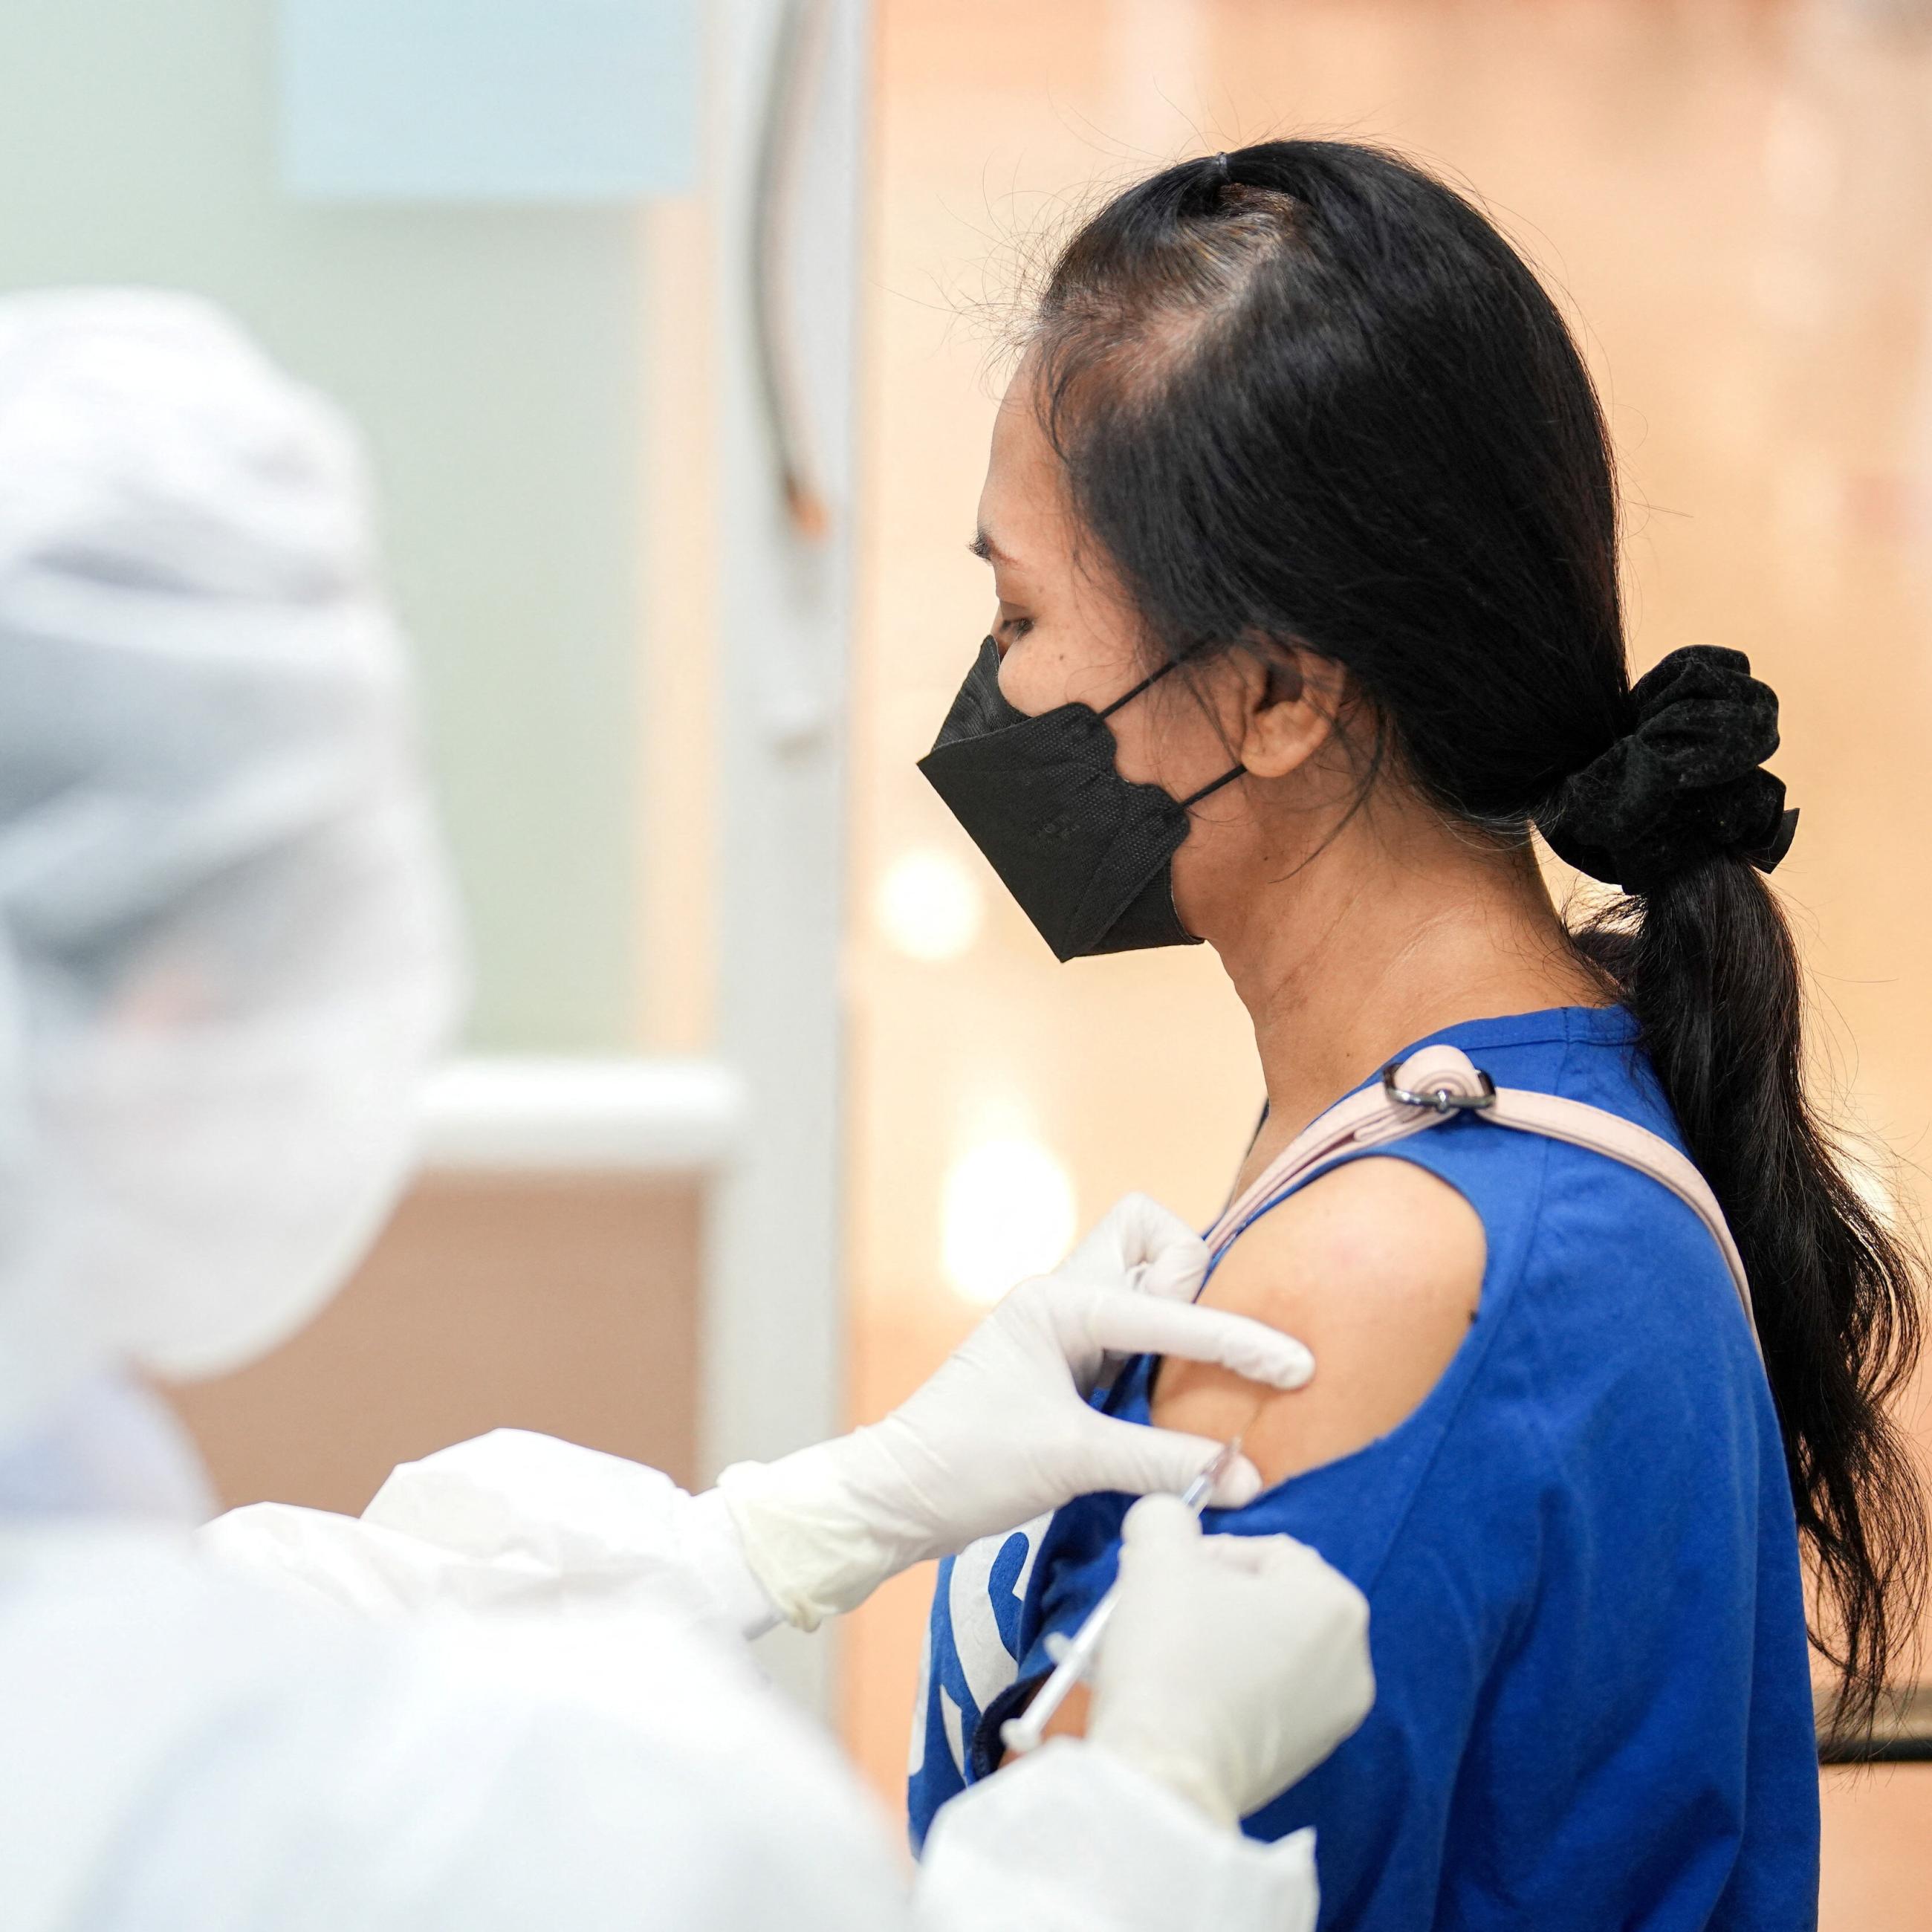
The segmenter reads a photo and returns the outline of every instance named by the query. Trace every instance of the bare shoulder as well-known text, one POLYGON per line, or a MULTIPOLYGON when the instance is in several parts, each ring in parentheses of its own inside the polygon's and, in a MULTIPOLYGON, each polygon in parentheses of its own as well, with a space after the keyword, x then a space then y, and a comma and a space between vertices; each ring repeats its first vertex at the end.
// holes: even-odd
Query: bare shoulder
POLYGON ((1226 1372, 1175 1360, 1165 1365, 1156 1388, 1153 1418, 1161 1425, 1224 1439, 1240 1431, 1248 1455, 1270 1483, 1338 1457, 1385 1433, 1414 1409, 1438 1379, 1476 1317, 1486 1249, 1481 1221, 1460 1193, 1425 1169, 1402 1158, 1368 1158, 1352 1162, 1317 1180, 1256 1222, 1228 1252, 1202 1300, 1264 1321, 1305 1342, 1316 1360, 1315 1378, 1302 1390, 1269 1394, 1226 1372))

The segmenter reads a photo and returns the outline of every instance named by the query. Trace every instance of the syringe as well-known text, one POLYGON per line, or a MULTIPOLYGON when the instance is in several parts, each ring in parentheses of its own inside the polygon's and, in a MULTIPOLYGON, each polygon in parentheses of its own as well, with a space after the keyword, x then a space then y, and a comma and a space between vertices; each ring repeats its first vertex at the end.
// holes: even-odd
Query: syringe
MULTIPOLYGON (((1048 1724, 1074 1688, 1087 1676, 1118 1600, 1118 1581, 1107 1589, 1071 1639, 1064 1640, 1056 1654, 1055 1666, 1024 1713, 1002 1724, 1000 1742, 1010 1752, 1022 1755, 1040 1746, 1048 1724)), ((1204 1509, 1217 1482, 1241 1451, 1242 1438, 1238 1436, 1220 1449, 1183 1492, 1180 1500, 1198 1516, 1204 1509)))

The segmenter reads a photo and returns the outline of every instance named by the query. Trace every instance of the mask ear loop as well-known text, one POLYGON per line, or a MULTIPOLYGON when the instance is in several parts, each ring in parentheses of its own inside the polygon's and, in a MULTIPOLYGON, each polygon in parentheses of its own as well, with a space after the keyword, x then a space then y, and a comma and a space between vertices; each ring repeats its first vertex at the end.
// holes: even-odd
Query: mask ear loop
POLYGON ((1180 660, 1175 658, 1144 679, 1096 714, 1103 720, 1109 718, 1179 667, 1180 660))
POLYGON ((1178 801, 1183 809, 1189 809, 1204 799, 1222 789, 1246 775, 1245 764, 1238 764, 1224 775, 1178 801))
MULTIPOLYGON (((1175 658, 1151 674, 1097 714, 1104 721, 1179 667, 1181 660, 1175 658)), ((1245 775, 1245 765, 1238 763, 1233 768, 1218 778, 1177 802, 1186 810, 1245 775)))

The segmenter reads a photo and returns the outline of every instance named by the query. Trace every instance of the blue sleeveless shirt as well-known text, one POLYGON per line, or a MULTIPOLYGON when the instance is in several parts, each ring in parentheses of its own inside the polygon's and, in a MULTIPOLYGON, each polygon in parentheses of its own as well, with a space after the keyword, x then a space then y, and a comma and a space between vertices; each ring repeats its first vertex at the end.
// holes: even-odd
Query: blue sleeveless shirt
MULTIPOLYGON (((1747 1319, 1718 1250, 1693 1212, 1657 1183, 1603 1155, 1463 1116, 1360 1157, 1408 1160, 1458 1190, 1483 1221, 1488 1250, 1478 1318, 1436 1387, 1396 1429, 1352 1454, 1276 1486, 1242 1510, 1208 1512, 1209 1531, 1296 1535, 1348 1574, 1369 1596, 1378 1702, 1364 1727, 1310 1776, 1244 1823, 1262 1840, 1316 1826, 1324 1927, 1402 1932, 1428 1926, 1672 1932, 1693 1928, 1802 1928, 1815 1923, 1819 1827, 1815 1748, 1798 1542, 1777 1420, 1747 1319)), ((916 1846, 940 1804, 998 1762, 998 1729, 1050 1668, 1045 1640, 1076 1627, 1113 1579, 1126 1497, 1099 1494, 948 1560, 939 1573, 913 1744, 910 1812, 916 1846)), ((1502 1084, 1558 1094, 1616 1113, 1682 1145, 1626 1011, 1571 1008, 1466 1024, 1439 1033, 1502 1084)), ((1146 1420, 1155 1363, 1138 1360, 1100 1400, 1109 1412, 1146 1420)))

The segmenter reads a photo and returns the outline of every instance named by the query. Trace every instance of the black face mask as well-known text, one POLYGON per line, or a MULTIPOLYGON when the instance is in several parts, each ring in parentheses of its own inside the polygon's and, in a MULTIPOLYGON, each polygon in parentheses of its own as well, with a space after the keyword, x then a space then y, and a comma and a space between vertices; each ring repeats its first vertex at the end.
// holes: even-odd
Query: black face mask
POLYGON ((999 689, 1000 651, 988 637, 920 767, 1059 959, 1199 942, 1182 926, 1174 906, 1171 860, 1191 829, 1188 808, 1244 774, 1241 765, 1185 799, 1121 778, 1115 766, 1116 742, 1104 722, 1174 668, 1167 664, 1100 712, 1075 702, 1031 717, 1010 704, 999 689))

